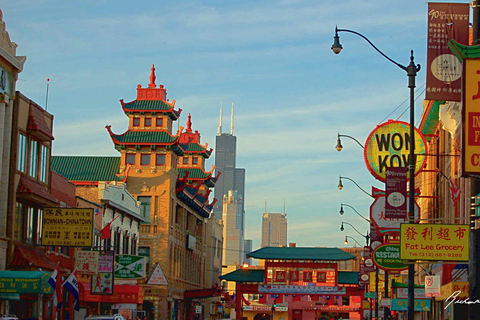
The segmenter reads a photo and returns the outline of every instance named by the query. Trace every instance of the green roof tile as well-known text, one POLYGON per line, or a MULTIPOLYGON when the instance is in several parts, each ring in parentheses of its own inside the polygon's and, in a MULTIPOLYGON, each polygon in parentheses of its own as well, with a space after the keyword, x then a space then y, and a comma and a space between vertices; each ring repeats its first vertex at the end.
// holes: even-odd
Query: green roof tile
POLYGON ((140 111, 156 111, 169 110, 173 108, 172 106, 160 100, 136 100, 129 103, 125 103, 123 106, 124 111, 125 110, 140 111))
POLYGON ((122 135, 118 135, 112 134, 111 137, 119 142, 119 143, 126 144, 126 143, 133 144, 149 143, 150 144, 171 144, 175 142, 178 138, 178 136, 172 136, 166 131, 128 131, 122 135))
MULTIPOLYGON (((434 133, 437 127, 439 120, 439 115, 440 105, 445 104, 445 101, 433 101, 431 105, 427 111, 428 113, 424 114, 424 121, 422 122, 422 126, 420 129, 422 134, 425 135, 430 135, 434 133)), ((425 137, 426 141, 430 141, 431 137, 427 136, 425 137)))
POLYGON ((205 179, 209 177, 210 177, 211 174, 209 173, 205 173, 203 170, 194 168, 178 168, 180 178, 183 178, 185 175, 186 171, 189 171, 189 179, 205 179))
POLYGON ((51 165, 51 170, 56 172, 71 181, 118 181, 122 178, 115 176, 118 172, 120 164, 120 157, 108 157, 86 156, 52 156, 51 165))
POLYGON ((326 261, 347 260, 354 259, 355 256, 337 248, 317 247, 265 247, 247 254, 247 257, 262 259, 292 260, 322 260, 326 261))

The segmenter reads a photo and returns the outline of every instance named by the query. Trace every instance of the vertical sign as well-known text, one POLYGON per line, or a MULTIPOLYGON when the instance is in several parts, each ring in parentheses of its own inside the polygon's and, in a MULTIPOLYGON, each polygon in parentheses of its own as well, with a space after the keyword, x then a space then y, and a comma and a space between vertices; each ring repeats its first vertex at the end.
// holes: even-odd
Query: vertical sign
POLYGON ((407 218, 406 193, 407 167, 388 167, 386 170, 386 193, 385 214, 385 218, 398 218, 405 219, 407 218))
POLYGON ((462 69, 461 64, 448 47, 448 40, 453 39, 464 45, 468 45, 469 29, 469 3, 428 3, 428 25, 427 66, 426 95, 425 99, 429 100, 446 101, 461 101, 461 81, 462 69))
POLYGON ((114 275, 114 251, 101 251, 99 256, 98 271, 97 275, 93 276, 92 277, 91 292, 92 296, 94 294, 113 295, 114 275))
POLYGON ((463 135, 463 146, 462 151, 463 157, 462 161, 463 167, 463 174, 476 174, 480 173, 480 60, 476 59, 464 59, 464 88, 463 125, 464 134, 463 135))

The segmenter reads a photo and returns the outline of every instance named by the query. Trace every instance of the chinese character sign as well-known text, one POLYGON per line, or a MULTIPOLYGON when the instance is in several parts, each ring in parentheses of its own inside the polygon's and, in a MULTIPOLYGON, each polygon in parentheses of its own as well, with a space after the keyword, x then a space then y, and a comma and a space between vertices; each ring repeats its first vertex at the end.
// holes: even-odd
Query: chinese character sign
POLYGON ((75 269, 76 269, 78 273, 87 274, 96 274, 98 271, 99 256, 99 252, 97 251, 85 251, 77 250, 76 253, 76 259, 75 261, 76 265, 75 269))
POLYGON ((463 151, 462 155, 463 173, 469 174, 476 174, 480 173, 480 60, 472 59, 466 59, 464 62, 464 77, 465 77, 463 114, 464 120, 463 131, 463 151))
POLYGON ((461 81, 462 69, 460 61, 454 56, 448 47, 448 40, 453 39, 464 45, 468 45, 469 25, 469 3, 428 3, 428 21, 427 70, 426 93, 425 99, 429 100, 446 101, 461 101, 461 81))
POLYGON ((93 209, 83 208, 45 208, 44 210, 42 222, 42 246, 65 246, 88 247, 92 247, 92 238, 94 218, 93 213, 93 209))
POLYGON ((401 224, 400 233, 400 258, 407 260, 415 260, 468 261, 469 257, 469 225, 463 225, 427 224, 401 224))

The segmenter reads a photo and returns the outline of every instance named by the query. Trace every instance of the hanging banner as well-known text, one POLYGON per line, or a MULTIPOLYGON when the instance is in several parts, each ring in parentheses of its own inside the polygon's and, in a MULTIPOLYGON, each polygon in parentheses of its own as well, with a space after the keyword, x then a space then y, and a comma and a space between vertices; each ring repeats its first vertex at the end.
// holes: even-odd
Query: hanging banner
POLYGON ((400 258, 406 260, 422 260, 445 261, 469 261, 469 225, 462 225, 454 224, 450 225, 442 224, 420 224, 402 223, 400 230, 400 258))
POLYGON ((385 216, 387 218, 397 218, 406 219, 407 217, 406 195, 407 191, 407 167, 388 167, 386 171, 386 193, 385 216))
POLYGON ((427 69, 426 88, 426 94, 425 99, 429 100, 444 101, 461 101, 461 83, 462 67, 461 63, 452 53, 448 46, 448 40, 453 39, 464 45, 469 45, 469 17, 470 3, 438 3, 428 3, 427 69))
MULTIPOLYGON (((374 177, 382 182, 386 182, 386 172, 388 167, 408 167, 410 159, 410 125, 406 122, 390 120, 377 126, 370 134, 365 143, 364 152, 364 158, 367 168, 374 177)), ((417 128, 414 128, 414 171, 415 176, 423 169, 426 164, 426 156, 427 150, 425 138, 417 128)), ((409 178, 409 174, 407 171, 407 178, 409 178)))
POLYGON ((440 287, 440 276, 426 276, 425 279, 425 296, 428 297, 435 297, 440 296, 441 292, 440 287))

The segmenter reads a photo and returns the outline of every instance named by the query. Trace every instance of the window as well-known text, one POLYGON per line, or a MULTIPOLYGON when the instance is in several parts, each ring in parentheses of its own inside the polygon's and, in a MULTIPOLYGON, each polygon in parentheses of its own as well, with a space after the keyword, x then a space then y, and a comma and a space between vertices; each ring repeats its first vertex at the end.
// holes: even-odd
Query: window
POLYGON ((20 133, 19 139, 18 150, 18 158, 17 169, 22 172, 26 172, 26 164, 27 144, 27 138, 24 134, 20 133))
POLYGON ((123 236, 123 253, 125 254, 129 254, 129 250, 130 238, 127 233, 123 236))
POLYGON ((151 155, 149 154, 142 154, 141 157, 141 165, 150 165, 150 161, 151 155))
POLYGON ((139 127, 140 125, 140 118, 134 118, 133 121, 133 126, 139 127))
POLYGON ((146 269, 147 274, 149 273, 150 267, 150 248, 148 247, 139 247, 138 250, 138 255, 141 256, 145 257, 146 269))
POLYGON ((156 157, 156 163, 157 167, 159 165, 165 165, 166 163, 166 155, 164 154, 157 154, 156 157))
POLYGON ((137 199, 140 203, 140 215, 146 219, 146 223, 150 223, 151 218, 151 197, 149 196, 138 196, 137 199))
POLYGON ((19 241, 23 241, 23 231, 24 221, 23 208, 23 204, 20 202, 16 202, 15 213, 15 219, 14 236, 14 240, 19 241))
POLYGON ((15 219, 14 240, 27 243, 33 245, 41 245, 41 221, 43 217, 43 211, 41 208, 27 205, 22 202, 17 202, 15 210, 15 219))
POLYGON ((194 164, 198 164, 198 157, 193 157, 192 162, 194 164))
POLYGON ((31 140, 30 143, 30 160, 29 175, 36 179, 37 176, 37 156, 38 142, 35 140, 31 140))
POLYGON ((183 164, 188 164, 189 163, 189 159, 186 157, 184 157, 183 160, 183 164))
POLYGON ((48 166, 49 160, 48 162, 49 156, 49 148, 43 144, 42 143, 40 153, 41 151, 40 158, 40 181, 46 183, 47 183, 48 179, 48 166))
POLYGON ((150 118, 145 118, 145 127, 150 127, 152 122, 151 120, 153 119, 150 118))
POLYGON ((121 236, 120 232, 116 231, 115 233, 114 231, 114 242, 115 254, 120 254, 120 242, 121 236))
POLYGON ((163 118, 156 118, 156 126, 158 127, 162 127, 163 125, 163 118))
POLYGON ((128 153, 126 156, 126 164, 135 164, 135 158, 136 154, 132 153, 128 153))

